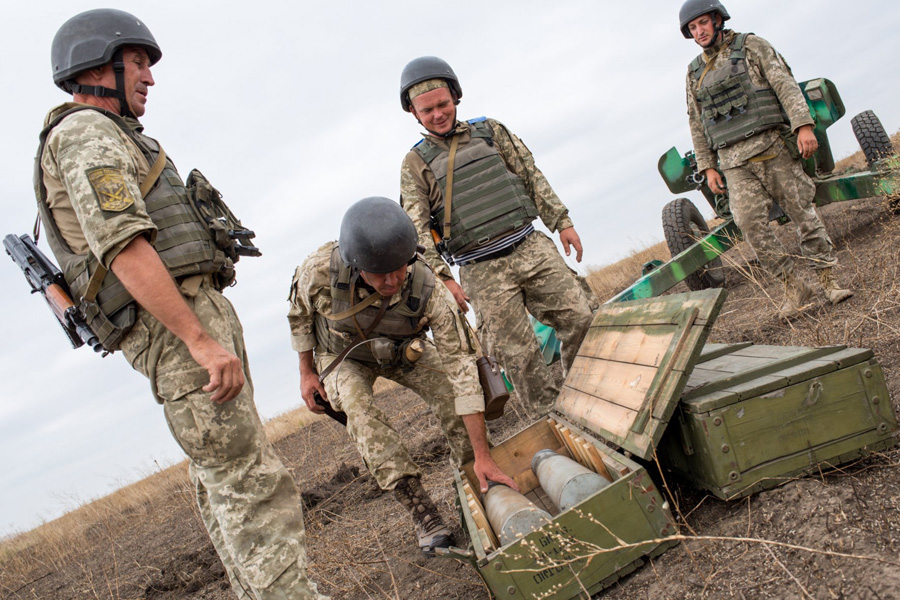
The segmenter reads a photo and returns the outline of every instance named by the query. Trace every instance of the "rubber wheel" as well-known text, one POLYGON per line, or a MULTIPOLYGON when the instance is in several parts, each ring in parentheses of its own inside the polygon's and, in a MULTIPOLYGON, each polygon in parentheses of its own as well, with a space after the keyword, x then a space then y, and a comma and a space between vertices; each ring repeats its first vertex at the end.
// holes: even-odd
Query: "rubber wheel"
MULTIPOLYGON (((688 198, 677 198, 666 205, 662 212, 662 221, 665 238, 672 257, 676 256, 697 242, 709 232, 709 228, 699 211, 688 198)), ((725 275, 721 258, 716 258, 701 269, 690 275, 684 280, 689 289, 695 291, 715 287, 721 287, 725 282, 725 275)))
POLYGON ((874 162, 894 153, 892 144, 880 121, 873 111, 868 110, 860 113, 851 120, 852 129, 865 156, 869 168, 871 168, 874 162))

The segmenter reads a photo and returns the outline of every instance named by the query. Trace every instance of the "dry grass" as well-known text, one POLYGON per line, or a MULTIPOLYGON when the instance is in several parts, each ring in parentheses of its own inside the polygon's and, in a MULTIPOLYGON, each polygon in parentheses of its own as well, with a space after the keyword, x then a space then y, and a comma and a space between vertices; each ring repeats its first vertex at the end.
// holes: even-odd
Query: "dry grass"
MULTIPOLYGON (((863 171, 868 169, 865 158, 861 151, 857 151, 852 155, 836 161, 834 172, 838 174, 850 172, 863 171)), ((890 136, 894 151, 900 151, 900 129, 890 136)))
POLYGON ((654 259, 668 261, 671 257, 665 242, 661 242, 632 251, 628 256, 614 263, 597 267, 590 267, 586 278, 600 300, 604 301, 630 285, 639 277, 644 264, 654 259))
MULTIPOLYGON (((193 488, 187 473, 187 461, 182 461, 155 472, 104 497, 90 501, 58 518, 0 542, 0 596, 11 590, 9 582, 22 581, 27 574, 38 578, 43 573, 60 570, 60 566, 73 556, 86 554, 96 544, 109 545, 138 521, 154 519, 164 506, 173 501, 186 503, 197 514, 193 488), (160 498, 169 500, 161 503, 160 498)), ((275 417, 265 424, 267 435, 275 442, 297 431, 319 417, 313 417, 304 406, 275 417)))
POLYGON ((187 476, 187 462, 184 461, 160 470, 137 482, 126 486, 109 495, 90 502, 54 520, 4 541, 0 546, 0 590, 12 592, 10 582, 21 581, 27 575, 40 578, 43 573, 58 571, 71 557, 88 553, 98 544, 108 546, 126 530, 134 527, 136 522, 154 518, 154 512, 159 512, 161 498, 194 504, 193 490, 187 476))

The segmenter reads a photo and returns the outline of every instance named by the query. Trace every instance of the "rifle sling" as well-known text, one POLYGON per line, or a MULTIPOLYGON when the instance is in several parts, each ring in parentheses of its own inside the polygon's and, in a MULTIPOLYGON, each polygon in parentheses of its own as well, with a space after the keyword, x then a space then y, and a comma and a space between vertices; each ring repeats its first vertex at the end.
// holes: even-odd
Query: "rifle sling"
MULTIPOLYGON (((159 154, 150 169, 147 176, 140 186, 140 194, 144 199, 156 183, 165 168, 166 160, 166 152, 160 147, 159 154)), ((93 302, 100 290, 103 281, 108 271, 108 270, 103 264, 98 262, 97 269, 91 277, 85 293, 83 297, 86 302, 93 302)))
POLYGON ((450 144, 445 190, 444 213, 444 221, 442 241, 446 242, 450 239, 452 196, 455 157, 459 142, 459 135, 454 135, 450 144))

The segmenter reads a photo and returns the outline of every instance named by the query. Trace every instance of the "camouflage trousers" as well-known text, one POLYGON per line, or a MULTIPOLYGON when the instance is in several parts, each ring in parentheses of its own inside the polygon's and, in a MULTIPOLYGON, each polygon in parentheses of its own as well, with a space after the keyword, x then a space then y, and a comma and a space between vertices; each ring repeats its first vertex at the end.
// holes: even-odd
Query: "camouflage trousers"
POLYGON ((786 253, 784 247, 775 235, 769 223, 768 215, 774 199, 796 227, 799 236, 802 255, 815 270, 837 265, 833 244, 813 205, 815 185, 803 169, 800 161, 791 157, 782 141, 780 138, 760 156, 774 156, 766 160, 748 163, 739 167, 723 170, 727 181, 730 203, 735 222, 767 271, 778 277, 793 272, 795 262, 794 257, 786 253))
POLYGON ((305 533, 300 496, 292 477, 275 453, 265 434, 253 400, 253 388, 240 324, 231 304, 222 294, 203 284, 195 296, 185 298, 207 331, 224 347, 242 359, 246 382, 238 397, 224 405, 214 404, 200 388, 208 382, 208 373, 194 361, 184 344, 145 310, 139 310, 136 324, 123 343, 123 352, 134 368, 149 378, 155 398, 163 404, 165 416, 172 435, 190 459, 190 476, 195 489, 200 513, 215 548, 226 570, 234 592, 241 599, 272 600, 323 599, 306 573, 305 533))
MULTIPOLYGON (((393 489, 399 480, 407 476, 421 476, 422 472, 412 459, 400 433, 392 427, 386 415, 374 402, 373 384, 379 376, 400 384, 421 396, 440 422, 442 430, 449 444, 452 462, 456 467, 475 458, 461 417, 456 414, 453 390, 432 340, 426 340, 426 350, 413 369, 399 367, 371 365, 352 359, 346 359, 326 377, 324 383, 330 404, 337 410, 343 410, 348 416, 347 430, 369 471, 383 490, 393 489)), ((323 354, 316 357, 317 367, 320 373, 336 358, 332 354, 323 354)))
POLYGON ((475 310, 479 333, 487 352, 497 358, 513 384, 520 401, 531 417, 538 417, 548 413, 557 399, 559 388, 551 369, 545 363, 527 314, 554 328, 560 341, 563 367, 569 369, 592 320, 591 303, 579 278, 565 263, 552 240, 537 230, 530 235, 510 255, 460 267, 460 282, 475 310))

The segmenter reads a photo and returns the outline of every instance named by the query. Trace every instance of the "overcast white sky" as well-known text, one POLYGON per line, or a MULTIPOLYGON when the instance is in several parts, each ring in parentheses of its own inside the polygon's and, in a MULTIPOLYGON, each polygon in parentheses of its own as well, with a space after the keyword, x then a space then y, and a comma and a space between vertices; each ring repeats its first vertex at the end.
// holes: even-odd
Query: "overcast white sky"
MULTIPOLYGON (((243 321, 260 411, 265 419, 300 405, 296 356, 290 348, 286 296, 294 267, 323 242, 335 238, 344 208, 366 195, 398 197, 399 165, 421 129, 399 106, 399 74, 414 56, 437 54, 452 64, 464 90, 459 117, 490 116, 501 120, 524 140, 570 212, 585 245, 585 266, 612 262, 636 247, 661 239, 660 210, 672 198, 656 171, 657 158, 674 144, 682 153, 690 148, 682 85, 687 65, 699 49, 678 32, 678 0, 650 0, 628 3, 529 0, 449 3, 256 1, 118 2, 147 23, 163 50, 143 122, 148 134, 159 139, 184 176, 196 166, 213 182, 245 225, 255 230, 264 257, 240 261, 237 287, 227 291, 243 321)), ((4 481, 0 498, 0 534, 26 529, 153 471, 154 467, 182 459, 144 380, 118 354, 103 359, 86 349, 72 351, 41 298, 29 296, 24 278, 12 261, 0 257, 0 341, 0 453, 4 481)), ((858 149, 848 121, 861 110, 874 109, 890 134, 900 126, 897 29, 900 24, 900 3, 884 0, 788 2, 781 0, 728 0, 734 29, 761 34, 786 56, 799 81, 827 75, 841 91, 848 115, 828 130, 837 159, 858 149)), ((8 5, 0 45, 6 90, 0 169, 3 234, 30 232, 34 219, 32 160, 44 114, 67 97, 52 84, 48 49, 55 31, 69 16, 98 6, 91 2, 49 0, 8 5)), ((711 213, 698 193, 694 196, 704 214, 711 213)))

